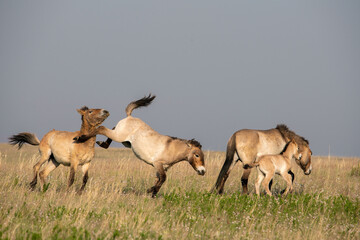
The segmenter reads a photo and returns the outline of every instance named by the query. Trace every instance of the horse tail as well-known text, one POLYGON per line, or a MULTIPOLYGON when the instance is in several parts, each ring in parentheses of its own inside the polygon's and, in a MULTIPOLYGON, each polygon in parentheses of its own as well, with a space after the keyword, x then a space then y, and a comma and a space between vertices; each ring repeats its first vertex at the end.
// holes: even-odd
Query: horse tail
POLYGON ((222 168, 220 172, 214 187, 213 187, 212 191, 214 192, 215 190, 218 192, 220 192, 222 187, 223 187, 224 182, 228 176, 229 170, 232 164, 233 164, 235 151, 236 151, 236 143, 235 141, 236 137, 234 133, 231 138, 229 140, 227 146, 226 154, 226 158, 222 168))
POLYGON ((154 95, 153 97, 150 93, 149 96, 146 96, 138 100, 131 102, 126 108, 126 112, 127 116, 130 116, 133 110, 140 107, 144 107, 149 105, 153 101, 156 96, 154 95))
POLYGON ((23 132, 13 136, 9 137, 9 143, 12 145, 18 145, 18 150, 19 148, 20 150, 24 143, 28 143, 28 144, 36 146, 40 144, 40 142, 38 138, 37 138, 35 134, 26 132, 23 132))

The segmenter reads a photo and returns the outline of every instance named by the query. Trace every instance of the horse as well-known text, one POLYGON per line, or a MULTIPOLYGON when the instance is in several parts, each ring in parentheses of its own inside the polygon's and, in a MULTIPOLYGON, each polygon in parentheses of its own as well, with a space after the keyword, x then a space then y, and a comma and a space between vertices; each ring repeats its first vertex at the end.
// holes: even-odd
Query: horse
POLYGON ((275 174, 281 175, 285 180, 287 182, 287 186, 283 194, 286 196, 288 192, 292 192, 293 188, 292 186, 293 180, 293 176, 289 173, 291 170, 291 161, 294 157, 297 161, 301 159, 302 154, 298 152, 299 148, 297 144, 294 140, 290 140, 285 147, 283 152, 277 155, 264 155, 259 157, 254 163, 248 164, 249 167, 257 167, 258 175, 257 180, 255 184, 256 194, 260 196, 260 186, 262 182, 266 192, 269 196, 273 196, 269 188, 269 183, 273 178, 275 174))
POLYGON ((78 142, 83 142, 99 133, 109 138, 104 142, 97 142, 99 146, 107 149, 113 140, 121 143, 126 147, 131 148, 136 157, 155 168, 156 172, 157 180, 154 186, 148 189, 147 192, 152 194, 152 197, 155 197, 162 185, 166 179, 166 171, 175 164, 181 161, 187 161, 199 175, 204 175, 206 171, 205 169, 204 156, 201 144, 197 141, 193 139, 189 140, 182 139, 159 134, 148 125, 140 119, 131 116, 133 110, 137 108, 147 106, 152 102, 155 96, 150 95, 136 101, 131 102, 126 108, 127 117, 119 121, 115 128, 111 130, 103 126, 98 127, 95 131, 90 134, 77 137, 73 139, 78 142))
POLYGON ((88 179, 88 170, 92 159, 95 153, 95 143, 96 137, 91 138, 82 143, 74 143, 73 138, 81 134, 86 134, 92 131, 104 122, 103 121, 109 116, 109 111, 102 109, 90 109, 85 106, 77 110, 82 119, 82 123, 80 131, 72 132, 52 130, 47 133, 40 141, 34 133, 24 132, 11 136, 8 141, 12 145, 17 145, 20 150, 24 143, 37 146, 39 144, 39 151, 41 155, 40 160, 33 166, 34 175, 33 179, 30 183, 31 190, 35 190, 38 174, 41 182, 41 189, 44 190, 47 176, 61 164, 70 167, 70 173, 68 183, 68 190, 72 184, 73 184, 77 167, 80 165, 84 174, 83 179, 83 183, 79 191, 80 194, 84 189, 88 179), (39 170, 46 161, 47 163, 43 170, 39 174, 39 170))
MULTIPOLYGON (((309 145, 309 141, 293 132, 285 124, 278 124, 276 128, 265 130, 242 129, 234 133, 230 138, 227 144, 226 158, 215 184, 211 191, 221 194, 223 193, 225 183, 232 169, 238 161, 243 163, 244 170, 241 179, 244 194, 248 194, 248 179, 251 172, 251 168, 247 168, 247 164, 251 164, 259 157, 263 155, 274 154, 280 154, 283 150, 288 142, 292 139, 299 145, 299 151, 302 155, 301 159, 296 161, 303 171, 305 175, 309 175, 312 171, 311 158, 312 153, 309 145)), ((289 173, 294 180, 294 174, 290 171, 289 173)), ((270 189, 271 187, 272 181, 270 181, 270 189)))

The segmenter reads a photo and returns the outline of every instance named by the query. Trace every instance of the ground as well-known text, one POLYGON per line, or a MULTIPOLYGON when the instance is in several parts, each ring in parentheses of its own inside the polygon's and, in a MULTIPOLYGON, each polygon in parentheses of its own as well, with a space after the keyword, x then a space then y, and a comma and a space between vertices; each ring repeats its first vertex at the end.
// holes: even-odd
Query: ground
POLYGON ((293 168, 295 175, 295 192, 284 199, 278 194, 285 186, 285 182, 279 176, 274 179, 273 192, 275 197, 262 196, 258 198, 254 193, 254 185, 257 172, 253 171, 249 180, 250 195, 242 195, 240 178, 242 171, 240 164, 235 167, 226 183, 224 195, 209 194, 225 159, 224 152, 205 151, 205 161, 207 172, 205 176, 199 176, 187 162, 178 163, 168 171, 168 177, 155 200, 145 190, 155 183, 155 173, 152 167, 137 159, 132 152, 127 149, 111 148, 107 150, 96 148, 96 155, 92 162, 89 173, 90 178, 83 194, 76 194, 82 183, 82 173, 80 169, 76 173, 75 184, 67 191, 68 167, 61 166, 49 175, 47 190, 41 193, 39 185, 34 192, 29 190, 29 183, 32 178, 32 168, 38 158, 37 146, 26 146, 19 150, 7 144, 0 144, 0 239, 182 239, 346 239, 360 239, 360 158, 326 157, 313 157, 313 170, 310 176, 305 176, 300 168, 294 164, 293 168))

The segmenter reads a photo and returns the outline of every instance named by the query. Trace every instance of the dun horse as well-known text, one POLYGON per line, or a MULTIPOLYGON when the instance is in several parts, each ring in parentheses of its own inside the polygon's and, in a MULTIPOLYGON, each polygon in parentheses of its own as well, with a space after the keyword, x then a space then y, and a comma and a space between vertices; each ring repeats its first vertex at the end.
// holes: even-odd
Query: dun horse
POLYGON ((284 178, 287 183, 287 186, 284 193, 285 196, 293 190, 292 184, 293 180, 292 177, 294 176, 289 173, 291 169, 291 161, 294 157, 298 162, 302 156, 298 152, 299 148, 297 144, 294 140, 291 140, 286 146, 284 150, 281 154, 275 155, 264 155, 259 157, 256 162, 249 165, 251 167, 257 167, 258 175, 257 180, 255 184, 256 194, 260 196, 260 186, 262 182, 265 190, 268 195, 273 196, 269 188, 269 183, 273 178, 275 174, 279 174, 284 178))
POLYGON ((131 148, 136 156, 137 157, 155 168, 156 172, 157 180, 154 186, 148 189, 147 193, 152 193, 152 197, 155 197, 162 185, 166 179, 166 171, 173 165, 181 161, 188 161, 192 167, 196 170, 199 175, 205 175, 204 155, 201 149, 200 143, 194 140, 184 140, 159 134, 139 118, 135 118, 131 116, 132 111, 137 108, 149 105, 155 97, 150 95, 149 96, 130 103, 127 107, 126 110, 127 117, 119 121, 116 127, 112 130, 105 127, 101 126, 91 134, 80 136, 74 140, 81 142, 93 137, 97 134, 105 135, 109 139, 105 142, 98 142, 99 145, 104 148, 108 148, 112 140, 123 143, 127 147, 131 148))
POLYGON ((41 188, 43 189, 47 175, 61 164, 65 166, 70 166, 70 174, 68 182, 68 188, 73 184, 76 170, 79 165, 82 166, 82 170, 84 174, 83 179, 83 183, 80 189, 80 193, 84 189, 88 179, 88 170, 91 161, 94 156, 94 148, 96 137, 92 137, 87 141, 83 143, 74 143, 73 138, 81 134, 86 134, 92 131, 96 128, 109 116, 109 112, 103 109, 88 109, 87 107, 83 107, 77 110, 82 115, 82 123, 80 131, 74 132, 59 131, 53 130, 49 132, 39 141, 35 134, 26 132, 11 136, 9 139, 10 144, 15 145, 17 144, 19 149, 26 143, 33 145, 39 145, 39 150, 41 157, 39 161, 33 166, 34 173, 34 177, 30 184, 31 189, 34 190, 37 183, 38 174, 41 182, 41 188), (48 163, 43 170, 39 173, 39 168, 46 162, 48 163))
MULTIPOLYGON (((212 190, 223 194, 224 185, 234 165, 239 161, 243 162, 244 169, 241 181, 243 189, 243 193, 247 193, 248 191, 247 185, 249 176, 251 172, 251 168, 246 168, 247 164, 254 163, 258 156, 273 154, 280 154, 283 150, 288 142, 292 139, 299 145, 299 151, 302 155, 301 160, 296 160, 296 162, 302 169, 306 175, 310 174, 312 169, 311 162, 311 155, 312 153, 309 147, 309 143, 307 140, 288 129, 286 125, 280 124, 276 128, 267 130, 253 130, 245 129, 235 132, 228 141, 225 161, 217 179, 216 183, 212 190)), ((294 178, 293 172, 289 172, 292 176, 294 178)))

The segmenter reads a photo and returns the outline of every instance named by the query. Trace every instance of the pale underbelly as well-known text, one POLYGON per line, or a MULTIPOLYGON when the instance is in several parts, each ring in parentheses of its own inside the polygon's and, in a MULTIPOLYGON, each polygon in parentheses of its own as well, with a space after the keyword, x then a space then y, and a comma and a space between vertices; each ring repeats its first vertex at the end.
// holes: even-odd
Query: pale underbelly
MULTIPOLYGON (((59 164, 66 166, 70 166, 71 164, 70 158, 61 156, 54 154, 53 154, 55 161, 59 164)), ((84 156, 83 156, 76 158, 74 162, 77 162, 80 166, 85 164, 91 162, 91 161, 93 157, 92 155, 86 155, 84 156)))
POLYGON ((143 152, 139 151, 136 149, 132 148, 133 152, 137 158, 148 164, 153 166, 153 161, 149 160, 152 158, 149 156, 147 156, 147 154, 143 152))

